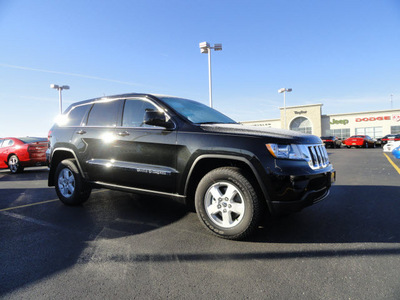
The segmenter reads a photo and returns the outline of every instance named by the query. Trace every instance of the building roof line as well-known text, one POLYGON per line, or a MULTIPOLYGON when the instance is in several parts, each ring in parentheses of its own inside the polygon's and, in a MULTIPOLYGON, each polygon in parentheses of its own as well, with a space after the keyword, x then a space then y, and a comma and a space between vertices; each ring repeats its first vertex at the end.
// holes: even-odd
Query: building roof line
MULTIPOLYGON (((319 103, 315 104, 307 104, 303 105, 291 106, 286 106, 286 109, 300 108, 304 107, 319 106, 323 106, 323 104, 322 103, 319 103)), ((280 110, 281 108, 281 110, 285 108, 283 107, 279 107, 280 110)))
POLYGON ((324 114, 320 116, 322 117, 326 116, 327 117, 334 116, 338 116, 355 115, 367 114, 376 113, 391 113, 395 112, 400 113, 400 109, 391 109, 387 110, 383 110, 371 111, 357 112, 347 113, 329 114, 324 114))

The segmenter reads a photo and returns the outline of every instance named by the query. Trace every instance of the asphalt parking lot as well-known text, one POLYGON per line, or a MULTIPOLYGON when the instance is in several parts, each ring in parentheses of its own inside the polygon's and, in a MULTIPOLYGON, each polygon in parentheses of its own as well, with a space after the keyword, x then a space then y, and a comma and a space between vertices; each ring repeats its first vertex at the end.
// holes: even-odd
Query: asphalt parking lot
POLYGON ((327 199, 299 213, 276 219, 266 227, 260 227, 255 236, 246 241, 228 241, 210 235, 201 225, 195 213, 172 201, 104 190, 96 190, 82 207, 66 207, 58 201, 54 188, 47 188, 47 168, 26 169, 22 174, 12 175, 6 170, 0 171, 0 297, 6 299, 400 299, 400 168, 400 161, 389 154, 385 156, 381 149, 343 149, 327 149, 337 173, 337 181, 327 199))

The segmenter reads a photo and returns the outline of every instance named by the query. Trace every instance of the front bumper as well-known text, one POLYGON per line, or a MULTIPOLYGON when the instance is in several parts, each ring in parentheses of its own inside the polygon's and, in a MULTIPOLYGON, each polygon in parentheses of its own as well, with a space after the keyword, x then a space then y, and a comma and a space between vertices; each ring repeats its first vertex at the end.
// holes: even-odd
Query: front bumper
POLYGON ((274 214, 283 214, 300 211, 304 208, 320 201, 327 197, 331 186, 336 180, 336 170, 329 170, 331 171, 315 175, 295 176, 278 176, 274 181, 274 188, 275 194, 271 202, 271 209, 274 214))

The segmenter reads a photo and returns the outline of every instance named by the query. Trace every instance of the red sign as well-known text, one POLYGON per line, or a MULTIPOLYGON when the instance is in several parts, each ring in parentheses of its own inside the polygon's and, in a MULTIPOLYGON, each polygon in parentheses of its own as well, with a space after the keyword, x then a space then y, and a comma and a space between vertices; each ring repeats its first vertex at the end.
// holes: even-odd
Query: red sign
POLYGON ((392 119, 398 122, 400 121, 400 115, 392 115, 392 119))
POLYGON ((356 118, 355 121, 357 122, 361 122, 376 121, 391 120, 391 117, 389 116, 382 116, 378 117, 372 117, 356 118))

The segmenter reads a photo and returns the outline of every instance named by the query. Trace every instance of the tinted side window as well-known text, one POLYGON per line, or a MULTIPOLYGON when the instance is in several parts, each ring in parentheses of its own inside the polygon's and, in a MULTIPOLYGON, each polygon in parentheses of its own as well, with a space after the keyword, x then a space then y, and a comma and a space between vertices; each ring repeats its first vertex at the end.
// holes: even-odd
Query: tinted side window
POLYGON ((107 126, 111 127, 113 126, 117 126, 118 116, 120 101, 112 101, 110 102, 105 102, 95 103, 92 108, 89 114, 88 119, 87 126, 107 126))
POLYGON ((68 117, 68 121, 66 125, 71 126, 79 126, 89 106, 90 105, 82 105, 74 108, 69 112, 68 117))
POLYGON ((126 100, 125 104, 123 117, 123 121, 122 125, 125 127, 154 127, 149 125, 144 124, 143 119, 144 121, 144 115, 146 110, 157 110, 157 108, 151 103, 147 101, 141 100, 126 100))

